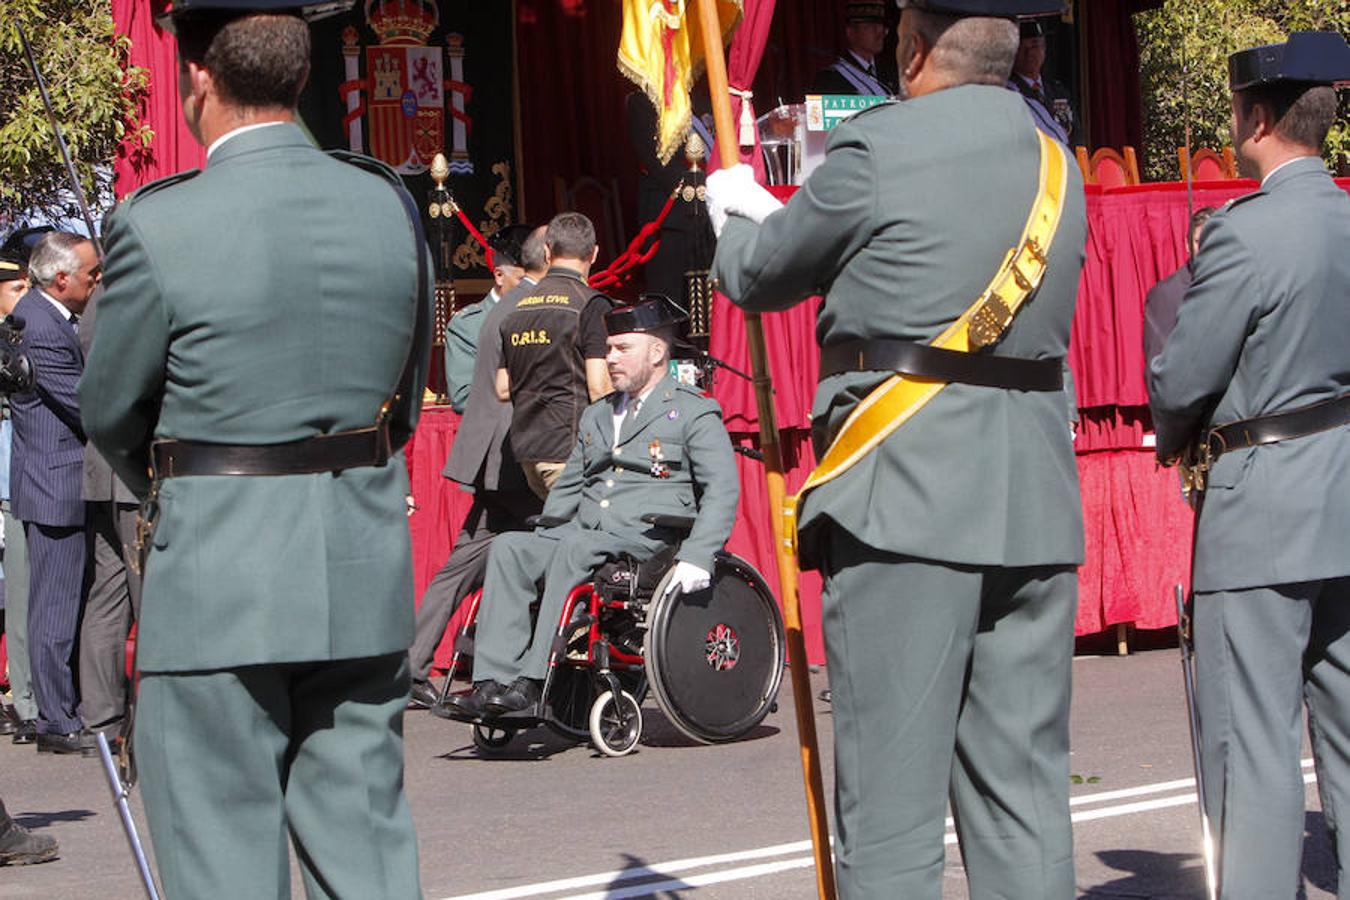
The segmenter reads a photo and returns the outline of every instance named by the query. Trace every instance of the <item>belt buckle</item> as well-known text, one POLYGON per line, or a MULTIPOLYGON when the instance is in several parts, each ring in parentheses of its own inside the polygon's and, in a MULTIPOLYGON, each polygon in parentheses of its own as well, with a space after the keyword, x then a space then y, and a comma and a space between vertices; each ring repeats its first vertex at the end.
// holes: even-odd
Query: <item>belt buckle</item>
POLYGON ((1211 429, 1206 435, 1201 450, 1205 471, 1212 467, 1214 461, 1230 449, 1220 429, 1211 429))
POLYGON ((1000 297, 991 294, 983 300, 971 317, 969 324, 969 341, 976 349, 981 349, 994 343, 1000 338, 1013 316, 1012 311, 1000 297))

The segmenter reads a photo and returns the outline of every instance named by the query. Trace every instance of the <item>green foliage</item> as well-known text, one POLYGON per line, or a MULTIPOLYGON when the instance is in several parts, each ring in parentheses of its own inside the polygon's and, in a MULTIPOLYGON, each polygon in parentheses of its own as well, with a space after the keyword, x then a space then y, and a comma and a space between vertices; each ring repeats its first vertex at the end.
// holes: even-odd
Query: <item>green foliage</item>
MULTIPOLYGON (((1176 180, 1179 176, 1176 149, 1185 144, 1186 106, 1190 106, 1191 146, 1218 149, 1231 144, 1229 133, 1230 108, 1226 57, 1237 50, 1282 41, 1294 30, 1336 30, 1350 35, 1350 4, 1320 0, 1166 0, 1161 7, 1135 16, 1140 48, 1146 153, 1142 163, 1146 180, 1176 180)), ((1323 151, 1331 167, 1350 163, 1350 121, 1343 92, 1340 114, 1323 151)))
MULTIPOLYGON (((23 51, 18 26, 22 26, 31 44, 36 62, 50 93, 54 110, 94 213, 112 203, 112 164, 118 145, 135 118, 137 100, 147 81, 144 69, 123 70, 129 45, 127 37, 115 34, 108 0, 0 0, 0 223, 78 218, 77 210, 40 96, 23 51)), ((148 128, 134 131, 135 140, 145 146, 150 140, 148 128)))

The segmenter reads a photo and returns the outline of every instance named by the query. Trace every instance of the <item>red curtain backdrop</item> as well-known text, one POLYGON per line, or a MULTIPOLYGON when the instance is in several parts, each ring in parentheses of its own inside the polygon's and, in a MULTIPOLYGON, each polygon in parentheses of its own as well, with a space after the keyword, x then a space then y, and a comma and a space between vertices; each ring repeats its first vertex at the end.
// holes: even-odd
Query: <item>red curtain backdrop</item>
MULTIPOLYGON (((624 98, 635 86, 621 75, 615 63, 622 23, 620 4, 601 0, 519 0, 517 7, 517 51, 523 157, 521 171, 525 222, 545 222, 555 214, 554 177, 560 177, 569 183, 584 175, 607 179, 617 176, 622 197, 636 198, 638 162, 625 141, 624 98)), ((635 222, 636 201, 623 206, 629 238, 642 223, 635 222)), ((610 258, 622 248, 601 248, 601 257, 610 258)))
POLYGON ((1161 5, 1161 0, 1080 0, 1074 5, 1081 18, 1079 27, 1083 29, 1085 50, 1083 63, 1087 113, 1085 122, 1093 148, 1132 146, 1142 151, 1143 136, 1141 87, 1139 77, 1139 53, 1132 16, 1137 12, 1161 5))
MULTIPOLYGON (((728 52, 727 65, 728 84, 734 91, 752 90, 773 22, 776 0, 743 0, 743 16, 728 52)), ((765 164, 760 147, 759 132, 755 128, 753 146, 739 147, 741 162, 752 164, 757 181, 765 180, 765 164)), ((759 105, 755 103, 753 97, 748 101, 733 92, 730 98, 732 122, 737 125, 738 136, 744 103, 750 103, 749 115, 757 118, 759 105)), ((720 154, 714 146, 709 155, 708 170, 713 171, 720 167, 720 154)))
POLYGON ((205 150, 195 140, 184 122, 176 86, 176 43, 173 37, 155 24, 153 18, 167 6, 166 0, 112 0, 112 13, 117 31, 130 37, 129 65, 146 68, 150 72, 148 92, 140 103, 139 118, 154 131, 154 138, 149 148, 136 148, 128 140, 120 147, 115 163, 115 192, 119 199, 145 183, 188 169, 205 165, 205 150))

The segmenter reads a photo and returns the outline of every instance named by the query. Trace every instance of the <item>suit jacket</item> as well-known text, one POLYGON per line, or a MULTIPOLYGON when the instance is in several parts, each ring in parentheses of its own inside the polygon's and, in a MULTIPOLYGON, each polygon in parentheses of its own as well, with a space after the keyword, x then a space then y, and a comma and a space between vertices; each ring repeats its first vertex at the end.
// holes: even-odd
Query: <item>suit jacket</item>
POLYGON ((1193 273, 1190 260, 1147 292, 1145 303, 1144 338, 1144 356, 1146 364, 1161 352, 1175 324, 1180 305, 1193 280, 1193 273))
MULTIPOLYGON (((293 123, 238 133, 216 149, 201 174, 177 176, 141 189, 113 215, 96 339, 80 390, 91 438, 130 487, 142 495, 148 487, 144 469, 151 440, 172 438, 211 443, 267 445, 371 425, 393 391, 411 351, 414 388, 392 405, 391 430, 397 448, 416 424, 430 343, 412 347, 416 315, 430 338, 430 308, 418 309, 417 247, 390 169, 376 175, 318 152, 293 123)), ((145 575, 138 656, 144 671, 171 671, 364 657, 406 650, 412 639, 413 595, 410 545, 404 505, 408 473, 400 452, 385 465, 293 476, 168 478, 159 487, 159 516, 145 575)))
POLYGON ((892 96, 896 94, 894 71, 889 71, 885 61, 879 57, 874 59, 873 68, 877 74, 869 76, 861 62, 848 51, 844 51, 831 65, 817 71, 807 90, 807 94, 892 96), (866 85, 869 81, 876 83, 864 90, 859 88, 858 83, 866 85))
POLYGON ((525 278, 484 314, 478 328, 479 337, 470 388, 463 416, 443 472, 444 477, 481 491, 531 494, 523 472, 510 447, 509 435, 513 411, 512 403, 498 400, 496 394, 496 372, 503 365, 499 332, 502 320, 537 283, 525 278))
POLYGON ((14 315, 25 321, 23 351, 31 358, 43 396, 36 391, 15 395, 11 400, 13 430, 10 487, 13 515, 19 520, 54 526, 83 526, 86 514, 81 493, 81 466, 83 459, 83 435, 70 426, 81 421, 81 408, 75 391, 84 365, 84 356, 74 328, 36 287, 24 295, 15 307, 14 315))
POLYGON ((584 528, 651 540, 654 550, 677 539, 670 531, 642 522, 642 516, 651 513, 694 517, 696 524, 682 543, 677 557, 712 572, 714 554, 724 546, 734 523, 740 484, 731 444, 717 402, 667 377, 654 386, 634 418, 631 413, 623 420, 617 445, 615 441, 613 415, 621 395, 616 393, 593 404, 583 412, 574 449, 546 501, 543 514, 571 520, 565 528, 584 528))
POLYGON ((1029 80, 1014 72, 1010 75, 1008 86, 1022 94, 1032 108, 1033 116, 1046 131, 1070 147, 1083 143, 1081 123, 1072 102, 1072 96, 1065 85, 1042 74, 1039 91, 1029 80), (1062 101, 1069 106, 1066 114, 1056 114, 1056 101, 1062 101), (1046 124, 1041 124, 1042 112, 1046 124))
MULTIPOLYGON (((785 309, 818 292, 824 297, 816 332, 822 347, 841 340, 879 338, 929 342, 976 301, 1022 233, 1038 185, 1038 134, 1021 96, 995 86, 962 86, 861 112, 832 131, 825 159, 786 206, 757 225, 733 215, 719 241, 713 270, 723 293, 749 310, 785 309)), ((952 383, 846 473, 810 493, 801 518, 803 559, 812 564, 814 527, 831 520, 863 543, 880 550, 957 564, 1019 566, 1079 563, 1083 557, 1083 534, 1076 468, 1063 393, 1015 391, 952 383)), ((1042 287, 1021 310, 995 351, 1001 355, 1061 360, 1066 353, 1086 238, 1085 204, 1078 169, 1069 159, 1066 202, 1042 287)), ((817 452, 864 396, 890 373, 844 373, 821 381, 813 411, 817 452)))
MULTIPOLYGON (((1160 355, 1149 366, 1150 397, 1160 460, 1176 456, 1202 428, 1298 407, 1350 393, 1350 223, 1350 198, 1333 183, 1320 158, 1310 157, 1290 163, 1268 177, 1260 190, 1231 203, 1207 222, 1194 263, 1195 279, 1180 308, 1175 329, 1160 355)), ((1195 547, 1193 581, 1197 591, 1221 591, 1350 575, 1350 425, 1335 430, 1223 454, 1211 469, 1195 547)))
POLYGON ((450 405, 454 411, 462 414, 465 410, 473 380, 479 338, 487 315, 500 301, 494 289, 480 301, 468 305, 454 313, 447 324, 445 334, 444 353, 446 392, 450 405))
MULTIPOLYGON (((82 477, 82 495, 84 500, 92 502, 115 502, 125 504, 137 504, 137 498, 121 479, 114 474, 111 467, 92 443, 85 443, 82 477)), ((86 359, 90 352, 95 326, 96 311, 99 299, 104 289, 101 283, 91 298, 82 316, 79 331, 79 342, 86 359)))

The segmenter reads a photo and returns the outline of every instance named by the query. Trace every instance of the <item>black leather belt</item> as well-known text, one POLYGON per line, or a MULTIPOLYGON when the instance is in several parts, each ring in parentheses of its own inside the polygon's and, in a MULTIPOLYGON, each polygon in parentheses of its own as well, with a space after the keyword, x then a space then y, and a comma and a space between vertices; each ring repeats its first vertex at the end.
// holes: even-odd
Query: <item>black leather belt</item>
POLYGON ((1297 438, 1328 430, 1350 422, 1350 393, 1340 397, 1311 404, 1292 410, 1241 420, 1211 429, 1204 437, 1211 463, 1225 452, 1297 438))
POLYGON ((152 445, 153 475, 157 478, 224 475, 237 476, 275 476, 319 473, 362 467, 385 466, 390 456, 390 441, 387 424, 368 428, 326 434, 287 443, 267 445, 225 445, 176 440, 159 441, 152 445))
POLYGON ((822 349, 820 378, 853 371, 893 371, 912 376, 948 382, 1026 391, 1058 391, 1063 389, 1062 361, 1058 359, 1031 359, 953 351, 910 341, 871 339, 858 339, 832 344, 822 349))

